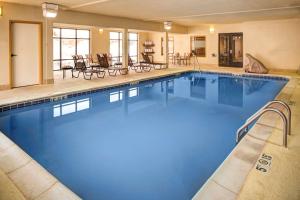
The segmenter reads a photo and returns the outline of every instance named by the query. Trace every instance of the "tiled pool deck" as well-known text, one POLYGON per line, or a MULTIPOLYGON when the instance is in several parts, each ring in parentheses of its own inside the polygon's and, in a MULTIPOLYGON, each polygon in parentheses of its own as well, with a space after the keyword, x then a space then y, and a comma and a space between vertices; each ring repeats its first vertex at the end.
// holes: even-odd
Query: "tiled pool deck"
MULTIPOLYGON (((300 75, 293 73, 274 72, 270 74, 287 76, 291 78, 276 99, 283 100, 290 104, 292 111, 292 135, 288 137, 288 148, 281 147, 282 139, 282 130, 281 123, 277 117, 266 113, 237 146, 214 174, 194 197, 195 200, 204 199, 300 199, 300 126, 300 75), (272 163, 267 173, 263 173, 255 169, 256 162, 262 153, 272 156, 272 163)), ((0 132, 0 199, 80 199, 56 179, 0 132)), ((52 96, 59 96, 67 93, 90 90, 104 87, 121 85, 138 81, 180 73, 193 69, 193 67, 173 67, 166 70, 158 70, 145 73, 131 73, 125 76, 107 77, 104 79, 95 79, 88 81, 81 79, 72 79, 60 80, 52 85, 33 86, 4 91, 0 91, 0 106, 22 102, 28 102, 34 99, 40 99, 52 96)), ((241 69, 231 68, 221 68, 207 65, 203 65, 200 69, 206 71, 234 73, 239 74, 243 73, 241 69)))

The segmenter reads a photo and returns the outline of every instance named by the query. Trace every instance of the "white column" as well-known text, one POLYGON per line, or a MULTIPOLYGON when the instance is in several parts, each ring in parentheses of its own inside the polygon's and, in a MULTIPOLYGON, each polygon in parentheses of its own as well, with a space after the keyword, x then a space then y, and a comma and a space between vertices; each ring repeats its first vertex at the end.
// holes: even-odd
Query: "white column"
POLYGON ((168 43, 169 39, 168 32, 167 30, 165 33, 165 45, 164 43, 165 48, 164 52, 165 56, 165 62, 167 65, 167 69, 169 66, 169 49, 168 45, 169 47, 168 43))
POLYGON ((122 51, 122 57, 123 59, 122 58, 123 67, 126 67, 127 69, 128 65, 128 29, 124 29, 123 32, 123 36, 122 51))

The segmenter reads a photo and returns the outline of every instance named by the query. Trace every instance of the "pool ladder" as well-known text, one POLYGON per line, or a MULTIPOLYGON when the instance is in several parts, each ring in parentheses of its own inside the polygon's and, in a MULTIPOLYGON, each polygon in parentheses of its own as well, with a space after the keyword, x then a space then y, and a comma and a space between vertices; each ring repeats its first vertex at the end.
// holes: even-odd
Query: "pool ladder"
POLYGON ((249 125, 259 118, 264 114, 268 112, 272 112, 278 114, 281 118, 283 122, 283 146, 286 147, 287 147, 287 135, 291 135, 291 110, 290 108, 285 102, 277 100, 274 100, 269 102, 265 105, 249 118, 246 121, 237 131, 236 134, 236 143, 238 143, 246 133, 247 133, 249 129, 248 130, 249 125), (283 106, 287 111, 287 116, 280 110, 277 108, 270 107, 271 105, 275 105, 273 104, 279 104, 283 106))

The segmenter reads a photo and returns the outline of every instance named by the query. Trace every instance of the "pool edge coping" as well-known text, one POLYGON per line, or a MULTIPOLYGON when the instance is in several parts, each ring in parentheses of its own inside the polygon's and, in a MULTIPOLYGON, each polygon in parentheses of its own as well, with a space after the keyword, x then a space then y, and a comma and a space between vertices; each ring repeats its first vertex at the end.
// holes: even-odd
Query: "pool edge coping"
MULTIPOLYGON (((37 199, 40 195, 44 195, 52 192, 51 189, 55 184, 61 184, 63 188, 61 192, 66 195, 75 197, 71 199, 81 199, 73 191, 68 188, 57 179, 49 172, 36 161, 32 158, 25 152, 16 144, 8 138, 5 134, 0 131, 0 140, 6 138, 12 145, 17 147, 23 153, 30 158, 30 162, 25 165, 20 166, 14 170, 19 170, 26 166, 31 162, 34 162, 38 168, 46 173, 43 179, 47 179, 51 176, 56 182, 44 191, 38 196, 31 199, 37 199)), ((266 77, 266 75, 252 74, 241 72, 243 73, 237 72, 238 73, 228 72, 222 72, 215 70, 194 70, 189 69, 179 72, 171 72, 166 74, 160 75, 156 75, 152 77, 141 78, 137 81, 140 82, 164 78, 171 76, 178 75, 185 73, 194 72, 210 72, 218 74, 231 75, 243 76, 244 75, 250 75, 256 77, 266 77)), ((206 182, 198 191, 194 196, 193 199, 200 199, 196 197, 199 193, 203 193, 205 187, 206 189, 208 184, 212 179, 212 178, 216 176, 217 172, 221 170, 224 166, 225 161, 229 160, 229 157, 232 157, 234 150, 243 144, 245 140, 242 140, 231 152, 216 170, 213 174, 206 182)), ((80 90, 76 90, 76 92, 86 92, 87 90, 98 89, 100 90, 105 89, 111 89, 115 87, 121 87, 131 83, 134 81, 124 81, 126 82, 115 84, 111 84, 106 86, 98 87, 93 87, 86 89, 80 90)), ((280 95, 285 88, 288 87, 288 83, 293 79, 291 76, 280 75, 268 74, 267 77, 279 77, 289 79, 285 86, 281 90, 278 94, 276 98, 280 95)), ((25 197, 23 190, 27 188, 21 188, 11 179, 7 173, 0 169, 4 172, 16 187, 25 197)), ((55 97, 69 94, 75 92, 74 91, 67 93, 62 93, 58 95, 47 95, 45 98, 55 97)), ((256 163, 254 162, 252 167, 249 170, 248 174, 254 165, 256 163)), ((0 144, 3 144, 3 141, 0 141, 0 144)), ((214 184, 220 185, 214 181, 214 184)), ((1 104, 0 107, 4 107, 1 104)), ((249 138, 246 135, 245 138, 249 138)), ((5 147, 3 151, 6 151, 5 147)), ((1 150, 0 153, 4 153, 1 150)), ((258 157, 261 153, 256 156, 258 157)), ((16 159, 15 157, 11 159, 16 159)), ((244 183, 246 179, 242 182, 244 183)), ((266 143, 265 141, 264 147, 266 143)), ((236 199, 238 195, 237 193, 236 199)), ((36 99, 31 100, 37 100, 36 99)), ((25 181, 27 180, 22 180, 25 181)), ((227 192, 229 191, 224 191, 227 192)))

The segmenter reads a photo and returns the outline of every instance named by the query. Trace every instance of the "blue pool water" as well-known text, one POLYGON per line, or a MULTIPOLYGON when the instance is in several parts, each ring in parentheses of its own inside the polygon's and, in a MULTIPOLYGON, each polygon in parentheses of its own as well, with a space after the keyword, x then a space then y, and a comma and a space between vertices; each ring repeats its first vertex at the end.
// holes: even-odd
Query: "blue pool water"
POLYGON ((214 74, 188 73, 180 76, 155 80, 133 86, 127 86, 63 100, 13 110, 0 113, 0 130, 4 133, 44 167, 83 199, 92 200, 100 199, 111 200, 154 200, 187 200, 192 198, 199 189, 223 161, 235 146, 235 132, 247 118, 268 101, 273 99, 287 81, 238 77, 214 74))

